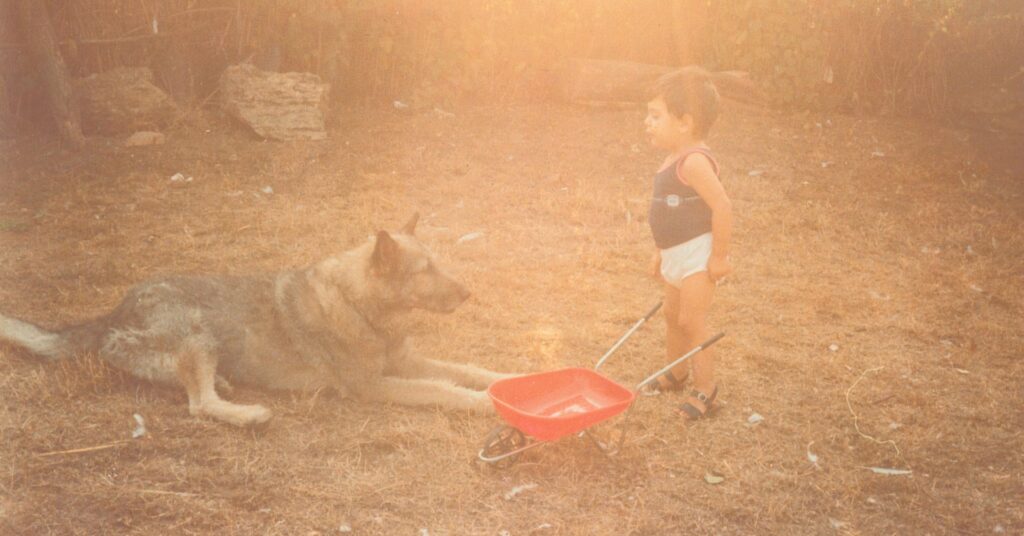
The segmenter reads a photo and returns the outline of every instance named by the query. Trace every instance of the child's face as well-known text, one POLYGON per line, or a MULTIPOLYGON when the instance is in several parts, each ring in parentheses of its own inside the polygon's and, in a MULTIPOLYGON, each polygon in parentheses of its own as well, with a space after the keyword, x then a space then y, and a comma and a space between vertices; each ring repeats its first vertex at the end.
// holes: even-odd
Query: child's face
POLYGON ((689 115, 685 115, 681 118, 670 113, 662 97, 656 97, 647 104, 647 115, 644 122, 646 132, 650 138, 651 143, 656 147, 669 150, 675 150, 689 139, 692 123, 689 115))

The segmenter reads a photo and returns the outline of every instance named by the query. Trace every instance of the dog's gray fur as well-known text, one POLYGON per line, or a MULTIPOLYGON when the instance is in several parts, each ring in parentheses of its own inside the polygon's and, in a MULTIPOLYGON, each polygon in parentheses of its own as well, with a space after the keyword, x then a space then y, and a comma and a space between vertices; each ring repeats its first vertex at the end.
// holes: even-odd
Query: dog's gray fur
POLYGON ((188 394, 190 412, 242 426, 266 422, 272 415, 264 406, 236 404, 220 399, 214 385, 227 387, 227 381, 274 389, 307 390, 330 388, 365 399, 489 412, 492 408, 483 388, 506 375, 471 366, 417 357, 402 326, 401 313, 414 308, 450 313, 470 295, 466 288, 436 267, 430 253, 414 236, 416 216, 398 233, 382 231, 361 246, 301 270, 251 277, 171 277, 143 283, 131 289, 121 304, 109 314, 85 324, 50 332, 25 322, 0 315, 0 337, 53 360, 91 351, 115 366, 143 379, 183 386, 188 394))

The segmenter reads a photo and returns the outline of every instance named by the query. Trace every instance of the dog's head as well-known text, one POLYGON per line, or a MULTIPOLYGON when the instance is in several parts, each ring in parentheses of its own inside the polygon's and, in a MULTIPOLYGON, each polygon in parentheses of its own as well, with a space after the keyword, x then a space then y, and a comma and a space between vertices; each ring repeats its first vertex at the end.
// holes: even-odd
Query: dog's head
POLYGON ((451 312, 470 296, 469 291, 437 265, 432 254, 415 236, 415 228, 419 217, 416 213, 398 233, 379 231, 375 237, 368 275, 380 286, 388 301, 399 307, 418 308, 436 312, 451 312))

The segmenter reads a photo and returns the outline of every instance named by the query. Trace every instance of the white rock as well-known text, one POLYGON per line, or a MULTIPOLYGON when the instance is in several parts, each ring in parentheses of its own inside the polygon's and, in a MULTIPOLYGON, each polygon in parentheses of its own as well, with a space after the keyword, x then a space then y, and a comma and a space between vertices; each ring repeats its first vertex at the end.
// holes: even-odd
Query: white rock
POLYGON ((464 235, 457 240, 456 244, 461 244, 475 240, 480 238, 484 236, 484 232, 472 232, 464 235))
POLYGON ((140 414, 136 413, 132 415, 136 423, 136 426, 132 433, 132 438, 135 439, 145 436, 147 432, 144 419, 140 414))
POLYGON ((510 491, 506 492, 504 496, 505 500, 511 500, 521 493, 525 491, 533 489, 537 487, 537 484, 533 483, 529 483, 514 487, 510 491))

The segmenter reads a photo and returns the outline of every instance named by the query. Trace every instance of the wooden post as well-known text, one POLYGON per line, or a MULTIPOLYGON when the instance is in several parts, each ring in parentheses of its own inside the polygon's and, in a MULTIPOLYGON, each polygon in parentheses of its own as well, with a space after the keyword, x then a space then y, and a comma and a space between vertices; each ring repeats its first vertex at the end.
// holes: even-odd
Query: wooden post
POLYGON ((61 56, 56 36, 43 0, 16 0, 15 5, 18 22, 36 67, 41 73, 51 112, 61 138, 74 149, 80 149, 86 143, 81 129, 79 112, 68 70, 61 56))

